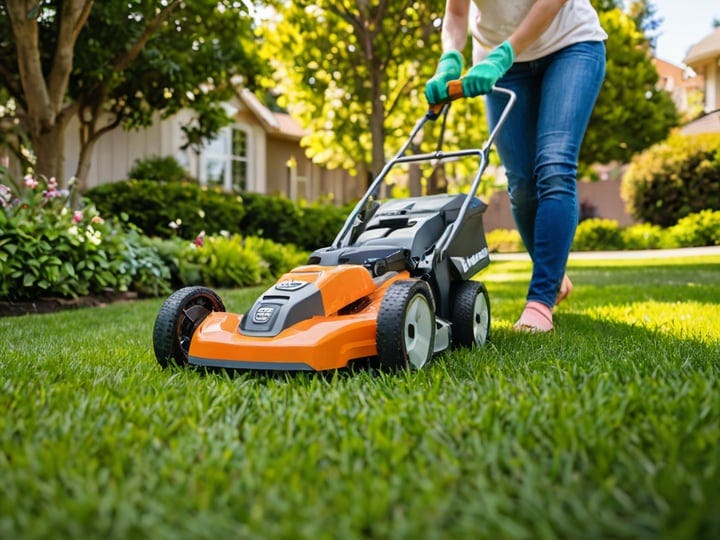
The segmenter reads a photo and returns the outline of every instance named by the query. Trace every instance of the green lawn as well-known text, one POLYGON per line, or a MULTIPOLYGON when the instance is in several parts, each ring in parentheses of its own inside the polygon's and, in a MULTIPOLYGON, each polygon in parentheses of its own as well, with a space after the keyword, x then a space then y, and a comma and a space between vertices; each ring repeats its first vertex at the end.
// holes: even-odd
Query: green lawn
MULTIPOLYGON (((489 289, 493 312, 492 342, 483 350, 455 351, 435 359, 425 370, 397 375, 374 375, 368 372, 286 376, 207 374, 189 370, 160 370, 151 351, 152 325, 162 300, 149 300, 53 314, 0 319, 0 539, 259 538, 353 539, 358 538, 720 538, 720 256, 680 260, 573 262, 569 271, 577 288, 556 313, 557 331, 551 335, 517 335, 510 330, 521 309, 530 266, 523 262, 494 262, 482 277, 489 289)), ((229 310, 244 311, 262 289, 220 292, 229 310)))

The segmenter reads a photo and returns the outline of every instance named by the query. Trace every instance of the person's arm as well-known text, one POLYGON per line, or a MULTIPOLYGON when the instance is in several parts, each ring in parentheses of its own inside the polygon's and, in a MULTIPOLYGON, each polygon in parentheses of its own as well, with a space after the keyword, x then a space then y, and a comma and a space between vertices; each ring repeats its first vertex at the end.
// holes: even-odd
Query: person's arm
POLYGON ((468 25, 470 4, 470 0, 447 0, 443 21, 441 37, 443 52, 447 52, 453 50, 462 51, 467 43, 468 25))
POLYGON ((495 85, 512 66, 517 55, 523 52, 545 32, 567 0, 537 0, 530 9, 516 29, 505 41, 490 51, 486 58, 471 68, 462 79, 463 94, 468 97, 490 93, 495 85))
POLYGON ((533 5, 520 24, 514 32, 507 38, 513 49, 515 56, 519 55, 537 40, 550 25, 562 7, 569 0, 538 0, 533 5))
POLYGON ((468 25, 468 16, 470 5, 470 0, 447 0, 441 35, 443 53, 440 58, 434 75, 425 85, 425 95, 429 104, 433 105, 445 101, 449 98, 447 86, 448 81, 456 80, 461 77, 464 65, 462 51, 467 41, 468 25))

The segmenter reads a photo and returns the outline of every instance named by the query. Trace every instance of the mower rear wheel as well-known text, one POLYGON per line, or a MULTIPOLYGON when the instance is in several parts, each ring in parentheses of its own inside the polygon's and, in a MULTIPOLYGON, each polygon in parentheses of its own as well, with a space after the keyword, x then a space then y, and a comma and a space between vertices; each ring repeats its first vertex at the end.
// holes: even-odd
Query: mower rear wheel
POLYGON ((153 341, 155 356, 160 365, 164 368, 174 362, 180 366, 187 365, 190 342, 195 331, 205 318, 213 311, 224 312, 226 309, 220 297, 210 288, 199 286, 183 288, 175 292, 164 302, 156 319, 153 334, 153 341))
POLYGON ((483 346, 489 338, 491 321, 489 296, 486 288, 483 283, 475 281, 463 281, 457 287, 453 296, 451 316, 453 341, 455 345, 466 347, 483 346))
POLYGON ((392 371, 411 368, 418 369, 430 360, 433 354, 436 323, 431 290, 423 280, 399 280, 389 286, 384 296, 378 313, 376 338, 377 352, 377 365, 380 369, 392 371))

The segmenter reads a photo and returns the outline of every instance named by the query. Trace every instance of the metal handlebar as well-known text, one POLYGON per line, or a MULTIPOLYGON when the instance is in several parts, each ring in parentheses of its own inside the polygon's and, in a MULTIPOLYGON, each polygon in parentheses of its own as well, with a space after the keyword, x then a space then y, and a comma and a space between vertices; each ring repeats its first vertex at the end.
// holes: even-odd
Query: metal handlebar
POLYGON ((480 166, 464 202, 456 219, 446 230, 438 242, 435 253, 439 252, 441 260, 445 258, 447 250, 459 230, 456 224, 461 223, 467 212, 471 201, 475 196, 479 187, 480 181, 488 162, 489 152, 498 132, 502 127, 516 100, 516 94, 511 90, 495 86, 492 91, 503 93, 508 96, 508 100, 503 111, 482 148, 445 152, 440 148, 433 152, 420 154, 405 155, 412 142, 427 121, 437 119, 440 114, 447 114, 451 102, 463 97, 461 80, 457 80, 448 82, 448 89, 449 99, 443 103, 431 105, 427 113, 417 121, 407 140, 393 157, 386 164, 368 188, 364 195, 347 218, 341 230, 333 241, 332 247, 336 249, 349 244, 350 233, 357 218, 372 196, 377 196, 380 185, 392 167, 399 163, 405 163, 471 156, 478 156, 480 160, 480 166), (343 239, 348 241, 343 245, 343 239))

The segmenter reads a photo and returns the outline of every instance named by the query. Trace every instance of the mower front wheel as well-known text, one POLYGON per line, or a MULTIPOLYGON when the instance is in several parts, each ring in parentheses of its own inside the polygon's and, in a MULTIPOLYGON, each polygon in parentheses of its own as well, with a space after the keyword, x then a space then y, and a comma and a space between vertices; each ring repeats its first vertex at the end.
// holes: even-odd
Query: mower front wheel
POLYGON ((218 295, 210 288, 199 286, 183 288, 175 292, 164 302, 156 319, 153 334, 153 342, 156 359, 163 368, 167 367, 173 361, 179 366, 188 365, 188 354, 192 335, 205 318, 213 311, 222 312, 226 311, 224 304, 218 295))
POLYGON ((488 293, 484 284, 476 281, 463 281, 457 287, 453 296, 451 316, 453 343, 461 347, 483 346, 489 338, 490 330, 490 306, 488 293))
POLYGON ((436 322, 431 291, 425 281, 415 280, 399 280, 389 286, 382 300, 377 319, 376 343, 377 347, 377 365, 380 369, 390 371, 411 368, 419 369, 431 359, 433 353, 436 322))

